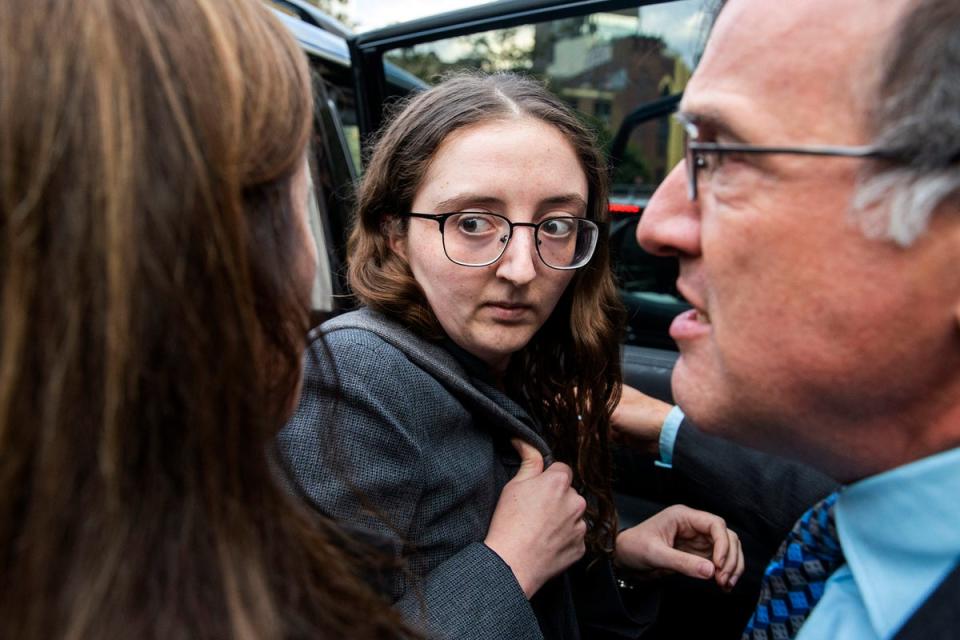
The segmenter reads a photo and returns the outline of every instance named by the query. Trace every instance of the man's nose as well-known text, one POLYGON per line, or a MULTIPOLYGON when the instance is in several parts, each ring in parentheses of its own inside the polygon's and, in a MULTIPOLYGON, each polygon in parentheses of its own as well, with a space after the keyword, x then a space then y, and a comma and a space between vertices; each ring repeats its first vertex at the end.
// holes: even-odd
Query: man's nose
POLYGON ((505 251, 497 264, 496 273, 498 277, 508 280, 514 284, 519 286, 529 283, 536 275, 536 262, 539 258, 536 254, 534 234, 534 229, 527 227, 515 227, 505 251))
POLYGON ((652 254, 664 256, 681 255, 700 255, 700 215, 698 203, 689 201, 687 189, 687 180, 684 163, 680 162, 668 175, 655 192, 644 210, 636 233, 637 241, 643 249, 652 254))

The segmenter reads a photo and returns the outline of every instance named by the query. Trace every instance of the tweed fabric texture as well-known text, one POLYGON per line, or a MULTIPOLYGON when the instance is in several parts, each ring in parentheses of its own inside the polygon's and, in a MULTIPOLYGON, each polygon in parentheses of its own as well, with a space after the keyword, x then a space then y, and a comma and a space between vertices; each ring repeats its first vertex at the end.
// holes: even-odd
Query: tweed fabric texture
MULTIPOLYGON (((306 360, 303 393, 296 413, 278 436, 279 448, 299 484, 318 509, 336 519, 377 532, 388 540, 395 557, 406 561, 408 569, 391 572, 387 579, 390 595, 410 621, 420 625, 431 637, 477 639, 505 638, 534 639, 542 637, 537 618, 508 566, 482 543, 502 487, 515 472, 517 461, 508 440, 513 431, 533 429, 515 416, 508 431, 500 420, 493 424, 448 389, 452 381, 429 375, 401 350, 368 330, 343 327, 343 319, 330 330, 324 325, 325 337, 312 343, 306 360)), ((511 415, 522 416, 523 411, 504 397, 496 399, 511 415)), ((443 363, 463 381, 467 376, 452 358, 443 363)))

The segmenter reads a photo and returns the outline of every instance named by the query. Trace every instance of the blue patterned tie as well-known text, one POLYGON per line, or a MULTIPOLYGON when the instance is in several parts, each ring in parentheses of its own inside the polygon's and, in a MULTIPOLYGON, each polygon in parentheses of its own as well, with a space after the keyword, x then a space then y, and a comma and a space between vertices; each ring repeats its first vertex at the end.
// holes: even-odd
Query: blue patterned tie
POLYGON ((825 583, 829 577, 844 561, 837 535, 834 514, 838 493, 834 492, 805 512, 796 524, 765 571, 757 608, 747 625, 741 640, 787 640, 795 637, 807 616, 822 596, 825 583))

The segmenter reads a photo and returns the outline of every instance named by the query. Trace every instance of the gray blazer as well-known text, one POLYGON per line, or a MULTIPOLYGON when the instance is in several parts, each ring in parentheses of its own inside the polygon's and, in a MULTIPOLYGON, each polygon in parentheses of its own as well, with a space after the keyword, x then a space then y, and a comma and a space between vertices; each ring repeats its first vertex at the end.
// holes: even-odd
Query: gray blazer
MULTIPOLYGON (((488 639, 541 639, 539 621, 509 567, 482 542, 501 491, 519 463, 508 442, 515 435, 535 444, 549 459, 549 450, 528 415, 505 395, 467 374, 462 364, 441 347, 427 342, 368 309, 337 317, 321 327, 323 340, 313 340, 308 354, 301 402, 294 416, 279 436, 280 450, 301 487, 319 509, 334 518, 376 531, 389 539, 395 558, 406 560, 409 571, 396 570, 386 577, 390 594, 406 617, 435 637, 488 639)), ((577 637, 575 613, 559 611, 574 628, 562 637, 577 637)))

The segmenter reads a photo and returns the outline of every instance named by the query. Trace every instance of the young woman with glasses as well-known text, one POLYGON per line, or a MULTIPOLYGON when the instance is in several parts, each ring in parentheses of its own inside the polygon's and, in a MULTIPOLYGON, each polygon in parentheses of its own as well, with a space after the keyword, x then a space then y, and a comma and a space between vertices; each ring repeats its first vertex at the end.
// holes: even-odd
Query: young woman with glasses
POLYGON ((326 323, 310 352, 304 394, 296 414, 280 436, 281 448, 304 490, 325 512, 380 532, 405 569, 385 575, 388 589, 404 614, 438 637, 477 638, 602 637, 587 611, 604 601, 603 628, 636 625, 637 621, 611 619, 618 599, 610 561, 635 569, 665 568, 731 585, 743 569, 739 542, 717 517, 677 506, 618 536, 610 483, 609 415, 620 393, 619 341, 622 313, 607 260, 607 169, 593 138, 570 111, 537 82, 512 75, 456 75, 401 105, 376 146, 359 189, 356 224, 349 243, 349 282, 364 308, 326 323))

